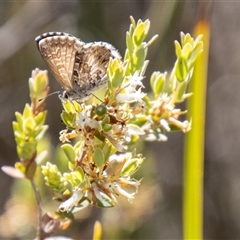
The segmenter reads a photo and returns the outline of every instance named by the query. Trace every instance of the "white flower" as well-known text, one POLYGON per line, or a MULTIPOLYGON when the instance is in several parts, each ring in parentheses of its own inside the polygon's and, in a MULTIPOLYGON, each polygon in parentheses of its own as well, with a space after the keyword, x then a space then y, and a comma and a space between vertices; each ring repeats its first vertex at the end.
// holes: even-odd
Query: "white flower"
POLYGON ((143 135, 145 134, 144 130, 140 127, 134 124, 128 124, 127 127, 127 132, 130 136, 133 135, 143 135))
POLYGON ((137 86, 144 87, 143 83, 142 82, 143 78, 144 78, 143 76, 139 76, 137 72, 136 71, 133 75, 133 77, 132 75, 129 79, 128 85, 129 84, 127 88, 126 89, 129 93, 137 91, 136 90, 136 88, 137 86))
POLYGON ((97 188, 97 184, 93 182, 92 184, 92 188, 96 197, 99 199, 101 199, 102 198, 98 187, 97 188))
POLYGON ((169 124, 167 120, 163 119, 161 119, 160 122, 161 126, 167 131, 170 132, 171 130, 169 126, 169 124))
POLYGON ((113 205, 113 204, 112 200, 116 200, 111 198, 110 200, 109 195, 108 197, 105 193, 101 192, 99 188, 95 182, 92 183, 92 188, 97 199, 106 207, 112 207, 113 205))
POLYGON ((122 185, 127 186, 133 186, 137 189, 138 189, 138 185, 139 187, 141 183, 141 181, 142 180, 138 181, 134 179, 132 179, 120 178, 119 180, 122 185))
POLYGON ((69 138, 70 139, 75 138, 77 135, 76 131, 74 130, 68 133, 68 129, 63 129, 65 130, 60 131, 60 138, 59 136, 60 141, 64 143, 66 142, 70 142, 69 138))
POLYGON ((168 139, 166 135, 160 133, 156 133, 151 131, 146 135, 145 140, 148 141, 167 141, 168 139))
POLYGON ((129 201, 129 202, 133 203, 132 202, 134 198, 135 193, 129 193, 122 189, 119 184, 115 182, 115 183, 112 184, 112 188, 114 191, 114 192, 127 198, 129 201))
POLYGON ((138 89, 137 91, 130 93, 118 93, 116 97, 116 100, 119 102, 128 102, 126 103, 138 102, 142 101, 142 99, 146 94, 141 92, 141 89, 138 89))
POLYGON ((131 140, 131 135, 130 135, 128 130, 129 130, 127 126, 122 125, 118 124, 114 124, 112 127, 113 134, 116 136, 116 135, 118 136, 122 136, 122 137, 125 141, 130 142, 131 140))
POLYGON ((129 103, 134 102, 138 102, 142 100, 142 99, 146 94, 141 92, 141 88, 145 87, 144 86, 142 82, 143 76, 139 76, 138 72, 135 72, 132 76, 128 77, 127 80, 126 85, 125 83, 123 87, 122 85, 123 92, 118 93, 116 97, 117 101, 121 102, 125 102, 129 103), (138 89, 137 91, 137 87, 139 87, 138 89))
POLYGON ((63 129, 65 130, 60 131, 60 135, 59 140, 64 143, 66 142, 70 142, 71 141, 67 138, 67 134, 68 130, 67 129, 63 129))
POLYGON ((118 161, 116 162, 121 162, 125 160, 127 158, 131 157, 131 153, 130 152, 126 152, 124 153, 118 154, 114 154, 109 157, 109 162, 118 161))
POLYGON ((98 122, 94 119, 90 119, 88 116, 88 112, 86 110, 86 113, 85 111, 83 115, 80 111, 79 116, 79 120, 76 120, 76 124, 80 125, 81 128, 84 128, 85 125, 90 126, 88 127, 95 128, 95 130, 98 126, 98 122))
POLYGON ((184 132, 186 132, 190 130, 191 128, 191 122, 186 121, 182 122, 172 117, 170 117, 169 120, 170 123, 173 124, 179 128, 184 132))
POLYGON ((78 190, 75 190, 70 198, 64 202, 59 206, 59 211, 63 212, 65 211, 69 212, 72 208, 72 207, 77 206, 79 201, 82 199, 83 195, 82 191, 80 189, 76 189, 78 190))

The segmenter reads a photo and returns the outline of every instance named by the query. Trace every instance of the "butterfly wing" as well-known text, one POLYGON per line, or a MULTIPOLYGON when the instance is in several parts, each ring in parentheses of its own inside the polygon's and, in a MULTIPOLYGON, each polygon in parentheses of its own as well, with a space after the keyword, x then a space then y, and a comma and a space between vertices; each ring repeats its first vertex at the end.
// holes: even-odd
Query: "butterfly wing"
POLYGON ((77 52, 73 71, 72 82, 75 89, 79 89, 80 92, 86 93, 86 95, 100 88, 106 84, 107 79, 106 75, 109 62, 110 58, 117 58, 115 57, 121 58, 121 57, 117 50, 111 45, 107 43, 101 42, 95 42, 91 43, 85 44, 81 50, 77 52))
POLYGON ((52 72, 53 75, 60 85, 68 92, 73 89, 72 78, 73 74, 73 70, 75 62, 76 53, 81 51, 83 47, 84 43, 78 39, 71 35, 65 33, 57 32, 51 32, 40 35, 36 39, 37 44, 40 52, 44 60, 52 72))

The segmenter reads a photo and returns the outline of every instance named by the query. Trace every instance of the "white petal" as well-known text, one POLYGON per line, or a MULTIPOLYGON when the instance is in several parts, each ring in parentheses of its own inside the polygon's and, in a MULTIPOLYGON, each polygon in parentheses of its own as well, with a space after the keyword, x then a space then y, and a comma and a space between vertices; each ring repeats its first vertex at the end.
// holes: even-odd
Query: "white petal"
POLYGON ((83 194, 81 190, 76 190, 78 191, 74 191, 71 197, 60 205, 59 208, 60 211, 62 212, 67 211, 67 212, 71 210, 72 207, 76 206, 83 196, 83 194))

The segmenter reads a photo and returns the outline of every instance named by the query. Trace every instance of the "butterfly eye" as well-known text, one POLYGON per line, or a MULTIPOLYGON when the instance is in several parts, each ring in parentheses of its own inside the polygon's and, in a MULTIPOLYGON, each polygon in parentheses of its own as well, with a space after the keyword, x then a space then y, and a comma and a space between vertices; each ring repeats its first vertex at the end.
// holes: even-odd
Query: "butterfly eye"
POLYGON ((68 93, 65 91, 59 94, 59 99, 62 100, 70 98, 69 97, 68 93))
POLYGON ((64 92, 64 98, 67 99, 69 98, 68 94, 66 93, 68 92, 64 92))

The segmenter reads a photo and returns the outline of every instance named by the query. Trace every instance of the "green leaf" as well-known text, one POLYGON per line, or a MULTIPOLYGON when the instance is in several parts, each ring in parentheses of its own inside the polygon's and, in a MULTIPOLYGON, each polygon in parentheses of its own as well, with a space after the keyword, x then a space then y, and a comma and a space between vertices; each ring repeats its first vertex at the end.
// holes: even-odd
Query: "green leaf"
POLYGON ((182 56, 182 51, 180 43, 178 41, 174 41, 175 46, 175 50, 177 58, 183 57, 182 56))
POLYGON ((104 132, 108 132, 112 129, 112 125, 110 124, 104 124, 103 129, 104 132))
POLYGON ((193 48, 191 44, 190 43, 186 43, 188 44, 185 44, 182 50, 182 56, 183 58, 188 60, 191 56, 191 54, 193 50, 193 48))
POLYGON ((195 42, 194 41, 189 33, 185 34, 182 32, 180 33, 181 39, 181 45, 183 46, 188 43, 192 44, 191 45, 195 42))
MULTIPOLYGON (((107 88, 108 90, 112 88, 112 83, 111 82, 112 78, 111 80, 111 74, 110 69, 108 66, 107 73, 107 88)), ((110 60, 111 62, 111 59, 110 60)))
POLYGON ((146 51, 145 46, 141 45, 141 47, 136 50, 135 55, 133 59, 133 63, 135 67, 135 71, 141 69, 144 63, 146 55, 146 51))
POLYGON ((125 63, 124 71, 124 75, 126 76, 131 75, 132 62, 132 58, 130 61, 129 57, 130 58, 128 50, 126 50, 126 53, 124 59, 126 60, 124 60, 126 64, 125 63))
MULTIPOLYGON (((126 41, 127 49, 131 52, 135 51, 134 50, 134 44, 133 44, 131 36, 129 32, 127 32, 126 35, 126 41)), ((127 59, 129 55, 126 56, 126 53, 125 55, 125 59, 127 59)), ((127 51, 126 52, 127 54, 127 51)))
POLYGON ((13 121, 12 124, 14 132, 14 135, 18 134, 22 134, 23 133, 22 124, 20 124, 17 122, 13 121))
POLYGON ((69 113, 65 112, 62 112, 61 114, 61 118, 65 125, 69 127, 73 127, 71 126, 75 124, 75 116, 76 116, 75 114, 70 112, 69 113))
POLYGON ((71 185, 75 187, 80 185, 81 183, 82 176, 80 172, 74 171, 70 173, 69 172, 68 180, 71 184, 71 185))
POLYGON ((159 73, 160 72, 153 72, 150 79, 150 84, 153 91, 154 91, 154 83, 156 80, 156 78, 159 73))
POLYGON ((35 134, 35 138, 36 140, 40 140, 44 135, 48 128, 48 127, 49 126, 45 125, 41 127, 39 131, 35 134))
POLYGON ((194 44, 194 40, 188 32, 185 36, 185 37, 184 41, 185 39, 185 44, 183 46, 188 43, 190 43, 192 46, 194 44))
POLYGON ((113 59, 110 59, 108 68, 109 70, 110 77, 111 76, 113 76, 114 72, 121 66, 119 66, 121 62, 119 62, 121 61, 117 58, 113 59))
POLYGON ((182 57, 181 57, 177 59, 176 63, 176 67, 175 71, 176 71, 175 73, 178 80, 179 81, 181 82, 184 81, 188 72, 188 68, 186 60, 182 57))
POLYGON ((74 148, 73 149, 72 145, 68 144, 65 144, 60 147, 63 149, 63 150, 68 159, 71 163, 75 163, 76 155, 74 148))
MULTIPOLYGON (((102 142, 106 141, 105 140, 105 138, 98 130, 95 134, 95 137, 101 141, 102 142)), ((102 131, 102 130, 101 129, 101 131, 102 131)))
POLYGON ((184 43, 185 39, 185 35, 184 32, 180 32, 181 45, 184 46, 185 42, 184 43))
POLYGON ((198 43, 193 50, 191 54, 191 56, 189 60, 190 64, 194 63, 197 57, 203 50, 203 42, 198 42, 198 43))
POLYGON ((22 125, 23 123, 23 117, 21 113, 17 112, 15 112, 15 114, 16 120, 19 125, 22 125))
POLYGON ((124 57, 124 64, 126 65, 125 68, 125 69, 128 68, 130 57, 131 59, 131 55, 129 49, 126 49, 124 57))
POLYGON ((133 38, 136 45, 138 46, 143 42, 146 37, 150 27, 150 22, 151 21, 147 20, 144 22, 143 22, 140 20, 139 20, 135 29, 135 30, 133 34, 133 38))
POLYGON ((112 149, 112 145, 110 145, 107 143, 105 143, 104 147, 102 149, 103 153, 105 157, 104 163, 107 161, 111 153, 112 149))
POLYGON ((137 171, 140 166, 140 165, 143 161, 143 159, 139 158, 141 159, 137 158, 133 158, 133 159, 128 160, 124 165, 121 172, 122 172, 123 175, 131 175, 137 171))
POLYGON ((145 73, 148 65, 149 64, 149 60, 145 60, 143 64, 142 69, 140 70, 140 74, 138 75, 143 76, 144 76, 145 73))
MULTIPOLYGON (((132 27, 134 29, 136 28, 136 23, 134 19, 132 16, 130 16, 131 25, 130 25, 130 31, 132 27)), ((131 31, 130 32, 131 32, 131 31)))
POLYGON ((43 125, 45 121, 46 117, 46 111, 42 112, 40 112, 36 117, 35 115, 34 119, 37 125, 43 125))
POLYGON ((63 101, 62 103, 64 110, 68 113, 76 113, 81 111, 82 109, 80 105, 80 104, 75 101, 63 101))
POLYGON ((148 121, 148 117, 146 115, 143 115, 139 116, 135 119, 134 119, 133 123, 141 127, 142 126, 148 121))
POLYGON ((38 73, 34 82, 35 87, 34 90, 35 90, 37 94, 39 94, 46 89, 46 88, 48 84, 48 78, 46 72, 47 71, 42 71, 38 73))
POLYGON ((182 81, 184 82, 180 82, 178 85, 176 96, 177 99, 176 100, 177 102, 185 100, 183 98, 183 96, 186 92, 188 84, 187 81, 182 81))
POLYGON ((31 117, 29 117, 25 119, 24 118, 23 125, 24 132, 28 132, 27 133, 34 131, 34 130, 36 126, 36 124, 33 118, 31 117))
POLYGON ((117 88, 122 84, 123 78, 123 68, 120 67, 116 69, 113 75, 112 82, 112 87, 117 88))
POLYGON ((144 23, 139 23, 141 24, 138 24, 133 34, 133 37, 135 45, 139 46, 142 42, 146 36, 144 33, 145 27, 144 23))
POLYGON ((31 159, 33 155, 36 150, 37 144, 36 142, 25 142, 24 145, 18 145, 17 148, 17 152, 20 159, 25 159, 29 160, 31 159))
POLYGON ((167 75, 166 71, 164 74, 159 72, 154 72, 151 77, 150 82, 153 92, 157 95, 158 95, 162 92, 163 92, 165 86, 166 78, 166 73, 167 75))
POLYGON ((163 75, 160 75, 156 80, 154 86, 154 90, 157 95, 158 95, 163 92, 165 84, 165 79, 163 75))
POLYGON ((76 170, 75 170, 77 173, 78 179, 81 181, 79 182, 83 182, 85 178, 84 172, 82 168, 78 166, 76 170))
POLYGON ((30 117, 33 115, 32 112, 32 110, 29 104, 26 104, 23 112, 23 119, 30 117))
POLYGON ((107 114, 102 121, 102 125, 104 126, 105 124, 109 124, 110 122, 110 118, 107 114))
POLYGON ((105 162, 105 157, 103 152, 102 149, 98 148, 97 148, 94 153, 93 158, 93 160, 99 168, 101 168, 105 162))

